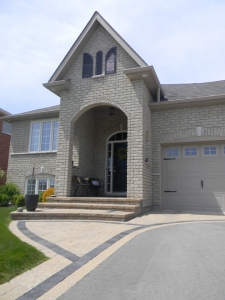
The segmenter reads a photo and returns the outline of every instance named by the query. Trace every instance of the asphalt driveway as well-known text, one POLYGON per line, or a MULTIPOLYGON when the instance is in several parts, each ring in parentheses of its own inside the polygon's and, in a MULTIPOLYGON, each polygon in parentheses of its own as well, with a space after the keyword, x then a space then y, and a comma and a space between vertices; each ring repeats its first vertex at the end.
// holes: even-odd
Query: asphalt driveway
POLYGON ((113 300, 150 299, 159 300, 208 299, 225 299, 225 222, 187 223, 157 228, 140 234, 124 245, 60 297, 60 300, 74 299, 85 300, 113 300))

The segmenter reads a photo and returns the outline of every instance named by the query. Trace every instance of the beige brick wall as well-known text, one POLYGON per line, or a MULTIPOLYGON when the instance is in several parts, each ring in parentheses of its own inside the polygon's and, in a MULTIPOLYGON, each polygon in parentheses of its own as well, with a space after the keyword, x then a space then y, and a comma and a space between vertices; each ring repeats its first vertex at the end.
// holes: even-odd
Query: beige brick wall
MULTIPOLYGON (((225 137, 225 125, 224 121, 225 109, 225 105, 216 105, 212 106, 194 106, 191 108, 177 108, 158 111, 152 111, 152 121, 151 125, 152 133, 152 170, 153 174, 157 173, 161 173, 161 144, 166 143, 176 143, 177 140, 187 141, 188 139, 197 137, 196 127, 201 126, 203 127, 202 133, 202 137, 206 141, 212 137, 217 138, 225 137)), ((155 175, 157 176, 152 176, 153 192, 153 205, 162 206, 161 183, 161 176, 155 175)))
POLYGON ((32 175, 33 169, 34 167, 34 176, 39 175, 43 178, 49 175, 55 175, 56 165, 56 159, 57 153, 41 153, 29 154, 28 151, 29 141, 30 121, 17 121, 12 123, 12 133, 10 146, 10 150, 8 170, 8 181, 12 181, 20 187, 21 193, 25 193, 25 178, 32 175), (41 167, 44 167, 44 173, 41 173, 41 167))
MULTIPOLYGON (((128 188, 127 197, 134 197, 143 199, 144 193, 144 188, 142 183, 144 174, 143 173, 144 162, 143 145, 145 137, 143 126, 143 99, 145 92, 145 86, 142 80, 138 80, 131 82, 123 73, 123 69, 133 68, 138 66, 136 63, 105 30, 103 27, 99 26, 77 58, 66 75, 64 79, 71 79, 71 87, 69 91, 61 92, 60 126, 59 133, 59 145, 57 157, 57 173, 56 182, 58 195, 70 195, 71 191, 72 162, 73 152, 74 124, 82 114, 94 107, 108 105, 114 106, 121 110, 127 117, 128 143, 128 174, 127 178, 128 188), (103 51, 103 58, 111 48, 117 46, 117 73, 108 75, 96 79, 90 78, 82 79, 82 73, 83 53, 86 52, 92 55, 95 64, 95 56, 97 51, 103 51), (71 122, 68 126, 68 119, 71 122)), ((97 169, 96 173, 99 177, 103 176, 104 171, 97 169)), ((95 159, 99 161, 98 154, 102 153, 96 148, 95 159)), ((100 147, 105 148, 105 140, 100 147)), ((103 163, 102 168, 106 167, 103 163)))

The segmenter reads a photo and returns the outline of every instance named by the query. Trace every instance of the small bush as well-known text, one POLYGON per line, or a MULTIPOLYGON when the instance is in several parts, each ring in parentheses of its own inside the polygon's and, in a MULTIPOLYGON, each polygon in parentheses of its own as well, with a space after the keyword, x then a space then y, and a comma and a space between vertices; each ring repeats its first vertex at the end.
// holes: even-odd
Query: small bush
POLYGON ((46 198, 49 197, 54 194, 54 188, 51 188, 47 189, 47 190, 43 192, 42 198, 42 202, 46 202, 47 201, 46 198))
POLYGON ((25 204, 25 196, 23 195, 17 195, 16 201, 15 204, 17 207, 24 206, 25 204))
POLYGON ((0 194, 0 206, 8 206, 9 200, 9 196, 5 194, 0 194))
POLYGON ((44 192, 40 192, 39 194, 39 198, 38 201, 41 202, 42 202, 42 196, 44 192))
POLYGON ((16 205, 16 202, 18 195, 13 195, 11 199, 11 203, 12 205, 16 205))
POLYGON ((11 200, 14 195, 19 195, 20 193, 19 187, 15 184, 11 182, 9 182, 1 186, 0 193, 1 194, 6 194, 9 198, 9 200, 10 198, 11 200))

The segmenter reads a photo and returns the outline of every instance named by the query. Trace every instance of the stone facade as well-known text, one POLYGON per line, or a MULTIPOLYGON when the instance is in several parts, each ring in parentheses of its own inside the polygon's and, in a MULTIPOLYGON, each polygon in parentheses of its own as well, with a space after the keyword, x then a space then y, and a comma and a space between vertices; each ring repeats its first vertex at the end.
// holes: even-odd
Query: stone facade
POLYGON ((30 121, 17 121, 12 123, 12 136, 10 146, 10 151, 8 173, 8 181, 11 181, 15 183, 19 186, 21 193, 25 193, 25 187, 26 179, 34 175, 34 177, 41 177, 43 178, 51 176, 54 177, 56 170, 56 159, 57 153, 28 153, 29 144, 30 126, 30 121), (41 172, 41 167, 43 168, 43 172, 41 172))
MULTIPOLYGON (((123 73, 124 69, 137 67, 137 64, 111 36, 102 26, 99 26, 94 33, 80 54, 74 62, 64 79, 71 79, 71 87, 69 91, 62 92, 61 96, 60 111, 60 121, 59 140, 57 158, 56 187, 57 195, 70 195, 72 188, 71 184, 65 184, 71 181, 72 172, 73 142, 76 132, 76 128, 79 127, 79 122, 87 122, 88 128, 82 125, 84 132, 88 132, 91 138, 86 139, 84 148, 88 150, 81 155, 85 156, 85 164, 80 166, 79 173, 90 170, 86 167, 87 161, 89 166, 97 165, 90 172, 104 179, 105 165, 105 151, 107 135, 119 130, 119 125, 116 119, 119 115, 112 119, 107 115, 106 109, 100 110, 105 106, 114 106, 116 109, 116 113, 124 116, 121 121, 128 134, 127 196, 137 198, 143 199, 146 190, 144 184, 140 183, 148 172, 149 166, 144 170, 144 147, 146 130, 144 130, 148 120, 144 124, 143 117, 148 118, 151 112, 146 113, 146 107, 150 98, 149 93, 144 84, 141 80, 130 81, 123 73), (96 78, 82 78, 82 73, 83 53, 89 53, 94 59, 97 51, 103 51, 103 58, 112 47, 117 47, 117 69, 116 73, 96 78), (93 133, 92 131, 95 126, 95 149, 93 150, 93 133), (94 127, 94 113, 98 115, 96 124, 94 127), (90 150, 92 149, 94 156, 90 157, 90 150), (99 113, 94 112, 94 108, 97 112, 99 107, 99 113), (90 121, 85 120, 85 115, 90 121), (110 124, 111 121, 114 120, 114 124, 110 124), (101 138, 101 144, 97 141, 101 138), (65 166, 65 160, 68 162, 65 166), (89 126, 93 123, 93 127, 89 126), (93 158, 93 162, 89 161, 93 158)), ((150 204, 151 198, 148 194, 148 201, 150 204)), ((105 67, 103 63, 103 71, 105 67)))
MULTIPOLYGON (((4 121, 0 121, 0 169, 4 171, 5 172, 7 171, 8 165, 9 150, 10 144, 10 138, 11 136, 7 134, 2 132, 3 122, 4 121)), ((0 178, 0 184, 6 183, 5 182, 6 178, 4 177, 2 178, 0 178)), ((0 117, 4 115, 0 111, 0 117)))

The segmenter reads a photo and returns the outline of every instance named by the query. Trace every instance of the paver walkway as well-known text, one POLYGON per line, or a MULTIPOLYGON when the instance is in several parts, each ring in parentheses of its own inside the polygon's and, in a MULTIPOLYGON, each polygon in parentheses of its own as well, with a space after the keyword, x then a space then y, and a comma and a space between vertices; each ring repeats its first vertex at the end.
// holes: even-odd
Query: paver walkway
POLYGON ((95 221, 14 221, 10 223, 10 230, 22 240, 34 246, 51 258, 46 262, 0 286, 0 300, 29 299, 56 299, 70 288, 77 282, 94 269, 117 250, 137 235, 143 232, 159 227, 171 225, 181 222, 216 221, 225 221, 224 214, 187 214, 157 213, 151 212, 151 213, 138 217, 126 223, 95 221))

